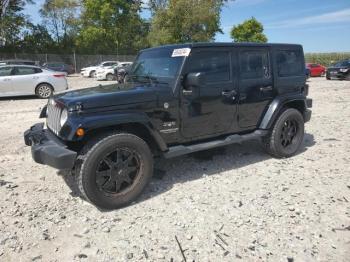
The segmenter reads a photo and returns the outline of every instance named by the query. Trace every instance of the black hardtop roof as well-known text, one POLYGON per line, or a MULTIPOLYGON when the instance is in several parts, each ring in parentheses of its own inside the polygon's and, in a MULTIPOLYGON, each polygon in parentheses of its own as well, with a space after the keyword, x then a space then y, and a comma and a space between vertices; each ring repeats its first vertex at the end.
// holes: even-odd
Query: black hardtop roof
POLYGON ((277 48, 296 47, 300 48, 303 47, 299 44, 276 43, 255 43, 249 42, 245 43, 223 42, 201 42, 197 43, 192 43, 178 44, 166 45, 145 49, 141 51, 155 50, 161 48, 184 48, 189 47, 187 48, 206 47, 273 47, 277 48))

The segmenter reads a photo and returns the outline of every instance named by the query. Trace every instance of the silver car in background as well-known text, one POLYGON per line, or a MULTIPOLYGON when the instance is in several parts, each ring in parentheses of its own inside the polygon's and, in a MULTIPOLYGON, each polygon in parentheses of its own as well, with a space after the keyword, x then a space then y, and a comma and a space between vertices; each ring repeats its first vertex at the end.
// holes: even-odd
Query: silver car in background
POLYGON ((0 97, 14 96, 31 95, 36 95, 40 98, 47 98, 51 96, 54 92, 58 92, 63 91, 68 89, 68 85, 65 72, 57 72, 49 70, 34 66, 20 65, 6 65, 4 66, 0 66, 0 97))

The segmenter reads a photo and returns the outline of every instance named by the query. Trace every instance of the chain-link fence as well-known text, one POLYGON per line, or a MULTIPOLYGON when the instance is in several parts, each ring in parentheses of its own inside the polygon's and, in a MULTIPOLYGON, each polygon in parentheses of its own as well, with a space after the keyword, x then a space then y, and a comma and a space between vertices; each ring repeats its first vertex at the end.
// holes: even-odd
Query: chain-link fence
POLYGON ((134 55, 91 55, 69 54, 38 54, 16 53, 0 53, 0 61, 5 60, 16 59, 36 61, 37 65, 42 65, 48 62, 63 62, 67 64, 72 65, 79 73, 80 69, 87 66, 96 65, 104 61, 117 61, 124 62, 128 61, 132 62, 136 56, 134 55))

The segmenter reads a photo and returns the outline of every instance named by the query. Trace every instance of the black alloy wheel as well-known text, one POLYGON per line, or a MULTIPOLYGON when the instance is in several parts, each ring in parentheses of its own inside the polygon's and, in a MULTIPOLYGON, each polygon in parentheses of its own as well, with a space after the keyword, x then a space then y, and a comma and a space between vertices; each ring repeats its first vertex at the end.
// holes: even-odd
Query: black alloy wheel
POLYGON ((281 145, 285 148, 293 144, 293 141, 296 137, 298 127, 298 123, 295 120, 291 119, 287 119, 284 123, 282 127, 282 130, 280 138, 281 145))
POLYGON ((96 183, 99 190, 107 194, 117 194, 124 191, 132 189, 133 183, 136 179, 139 174, 140 170, 140 158, 136 152, 131 151, 127 148, 118 148, 112 152, 107 154, 100 162, 97 167, 96 174, 96 183))

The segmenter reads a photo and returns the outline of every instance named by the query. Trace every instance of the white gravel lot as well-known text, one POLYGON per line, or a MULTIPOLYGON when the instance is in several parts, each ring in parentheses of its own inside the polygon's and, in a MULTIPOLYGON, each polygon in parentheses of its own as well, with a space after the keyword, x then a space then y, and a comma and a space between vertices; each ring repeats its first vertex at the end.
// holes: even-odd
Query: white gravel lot
MULTIPOLYGON (((161 178, 154 178, 140 199, 131 206, 111 212, 103 212, 78 197, 70 176, 64 175, 49 167, 37 164, 32 160, 29 147, 24 146, 23 132, 38 121, 39 108, 44 105, 45 101, 33 98, 0 99, 0 261, 182 261, 183 257, 175 237, 180 243, 187 261, 350 261, 350 81, 327 81, 322 78, 312 78, 310 82, 310 95, 314 100, 312 120, 306 126, 305 139, 300 153, 293 158, 280 160, 272 158, 263 152, 258 143, 250 142, 231 146, 214 154, 211 159, 203 160, 188 156, 162 161, 158 165, 166 169, 166 174, 161 178)), ((81 88, 98 83, 107 84, 78 77, 69 77, 69 83, 72 88, 81 88)))

